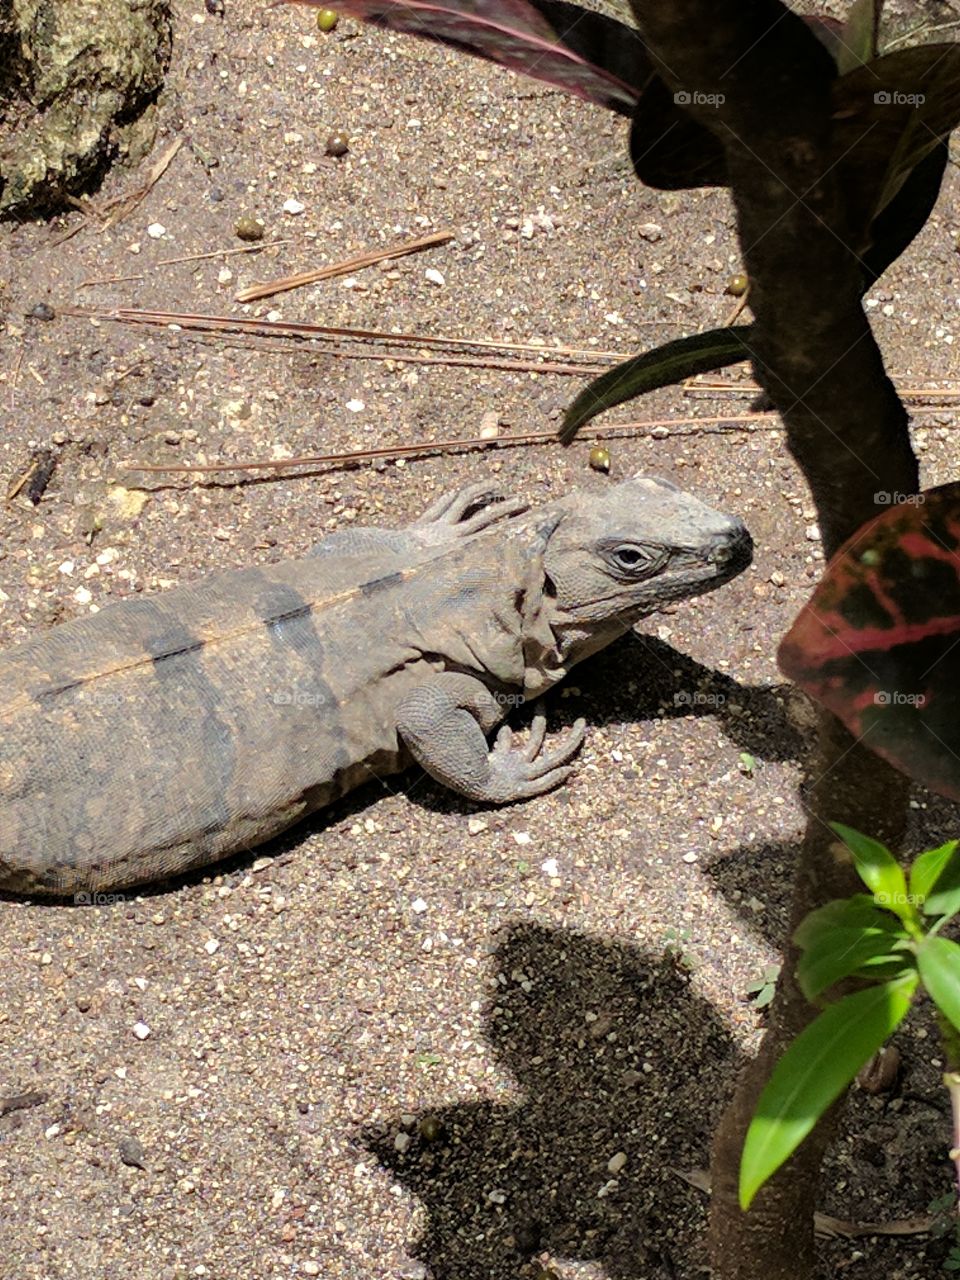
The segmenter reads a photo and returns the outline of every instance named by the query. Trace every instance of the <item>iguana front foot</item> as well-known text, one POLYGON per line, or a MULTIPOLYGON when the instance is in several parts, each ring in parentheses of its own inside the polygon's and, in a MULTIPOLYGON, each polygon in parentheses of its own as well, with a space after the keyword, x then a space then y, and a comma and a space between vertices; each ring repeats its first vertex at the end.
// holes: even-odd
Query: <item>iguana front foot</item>
MULTIPOLYGON (((586 721, 578 718, 562 742, 552 750, 542 753, 546 732, 546 717, 538 711, 531 724, 530 735, 525 746, 517 751, 513 744, 513 732, 509 725, 502 726, 497 735, 494 746, 488 757, 492 778, 496 780, 494 789, 510 793, 508 798, 517 799, 535 796, 553 788, 572 774, 573 766, 569 763, 581 749, 585 738, 586 721)), ((497 799, 492 796, 482 798, 497 799)))
POLYGON ((428 508, 410 527, 418 531, 421 541, 447 541, 453 531, 458 536, 467 536, 480 531, 502 520, 525 512, 530 505, 517 498, 505 496, 501 490, 489 482, 479 482, 444 495, 428 508), (479 508, 471 517, 465 518, 473 508, 479 508))
POLYGON ((504 701, 471 675, 450 672, 440 673, 408 693, 398 708, 397 725, 400 736, 414 758, 432 777, 458 793, 478 801, 503 804, 541 794, 565 780, 574 771, 570 763, 582 745, 585 735, 585 722, 578 719, 565 739, 555 749, 543 752, 546 727, 545 717, 538 713, 533 720, 529 740, 524 748, 514 749, 510 727, 503 725, 491 750, 484 734, 503 719, 504 701))

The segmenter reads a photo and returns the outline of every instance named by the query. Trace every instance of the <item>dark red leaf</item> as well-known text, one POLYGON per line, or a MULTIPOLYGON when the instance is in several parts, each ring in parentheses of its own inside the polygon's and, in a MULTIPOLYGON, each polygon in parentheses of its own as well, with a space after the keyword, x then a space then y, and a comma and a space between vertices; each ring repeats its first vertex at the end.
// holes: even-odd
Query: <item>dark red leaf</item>
POLYGON ((888 508, 854 535, 831 561, 815 591, 780 646, 779 663, 783 672, 839 717, 854 735, 905 773, 941 793, 960 800, 960 484, 954 483, 913 497, 877 495, 888 508))

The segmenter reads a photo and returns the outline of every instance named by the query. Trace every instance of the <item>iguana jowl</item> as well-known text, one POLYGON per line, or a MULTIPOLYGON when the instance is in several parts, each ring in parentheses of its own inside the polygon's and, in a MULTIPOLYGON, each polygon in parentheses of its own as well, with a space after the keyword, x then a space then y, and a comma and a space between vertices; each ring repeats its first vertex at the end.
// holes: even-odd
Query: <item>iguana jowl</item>
POLYGON ((404 531, 355 528, 329 537, 304 559, 221 573, 157 596, 127 600, 65 624, 0 655, 0 888, 29 894, 64 895, 161 879, 256 846, 364 781, 396 772, 415 760, 432 776, 466 797, 498 804, 541 793, 566 778, 585 732, 579 721, 559 746, 543 751, 544 725, 537 716, 526 749, 515 750, 507 727, 489 750, 485 737, 517 699, 535 697, 638 620, 668 602, 708 591, 739 573, 751 560, 751 540, 740 520, 714 511, 667 482, 638 477, 596 492, 576 492, 534 510, 481 484, 446 496, 404 531))

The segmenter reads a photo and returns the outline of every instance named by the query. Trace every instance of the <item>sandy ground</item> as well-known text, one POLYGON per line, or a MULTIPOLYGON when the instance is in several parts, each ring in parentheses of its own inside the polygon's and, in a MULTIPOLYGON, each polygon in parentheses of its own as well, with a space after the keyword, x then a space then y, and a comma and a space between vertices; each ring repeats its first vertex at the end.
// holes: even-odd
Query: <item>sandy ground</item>
MULTIPOLYGON (((550 705, 553 730, 584 714, 591 728, 576 777, 556 794, 494 812, 461 801, 415 773, 364 790, 269 848, 200 876, 87 908, 0 901, 4 995, 0 1009, 0 1274, 23 1280, 324 1275, 332 1280, 532 1280, 536 1277, 691 1280, 703 1274, 704 1198, 670 1172, 704 1165, 712 1124, 763 1023, 747 989, 778 956, 799 832, 805 704, 782 685, 771 654, 822 565, 808 499, 774 422, 754 431, 696 429, 689 417, 747 412, 743 395, 660 394, 617 417, 678 422, 610 443, 613 480, 639 470, 663 475, 748 521, 757 545, 755 567, 721 592, 662 615, 587 665, 550 705), (1 1099, 34 1091, 44 1100, 10 1111, 1 1099)), ((37 507, 23 493, 0 509, 0 641, 9 644, 109 601, 191 580, 210 570, 301 555, 327 531, 351 522, 402 525, 447 487, 491 476, 534 501, 610 481, 587 468, 588 444, 464 452, 267 478, 147 476, 128 463, 264 459, 472 436, 495 414, 509 434, 550 428, 585 378, 479 365, 362 360, 277 340, 260 345, 62 315, 66 305, 157 308, 630 351, 723 321, 726 279, 741 266, 726 194, 658 195, 632 180, 623 121, 494 68, 346 22, 324 37, 308 11, 265 11, 247 0, 228 0, 224 21, 182 4, 157 150, 184 141, 165 175, 128 218, 106 230, 82 215, 0 230, 0 468, 7 484, 25 471, 34 447, 54 450, 58 468, 37 507), (449 245, 245 307, 233 301, 239 287, 445 228, 457 233, 449 245), (237 218, 262 217, 272 248, 235 257, 237 218), (334 129, 350 136, 346 157, 323 156, 334 129), (55 318, 27 318, 41 302, 55 318)), ((906 1066, 896 1096, 854 1095, 827 1175, 825 1210, 849 1219, 912 1218, 951 1187, 933 1022, 921 1009, 898 1039, 906 1066)), ((959 182, 954 164, 929 227, 866 301, 901 386, 956 385, 960 336, 959 182)), ((939 1275, 945 1245, 917 1236, 825 1243, 822 1273, 871 1280, 939 1275)), ((952 478, 956 414, 919 406, 913 414, 926 483, 952 478)), ((915 846, 956 832, 955 810, 917 794, 915 846)), ((137 189, 144 172, 116 171, 95 201, 137 189)))

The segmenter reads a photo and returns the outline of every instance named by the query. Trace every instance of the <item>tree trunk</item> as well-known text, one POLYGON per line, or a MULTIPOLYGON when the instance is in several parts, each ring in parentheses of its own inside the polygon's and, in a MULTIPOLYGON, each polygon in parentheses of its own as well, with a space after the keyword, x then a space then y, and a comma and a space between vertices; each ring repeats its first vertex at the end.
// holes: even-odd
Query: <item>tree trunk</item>
MULTIPOLYGON (((824 549, 828 556, 877 511, 876 492, 916 493, 919 473, 909 439, 906 413, 887 375, 860 302, 865 266, 860 257, 863 229, 848 226, 848 204, 830 148, 834 62, 801 20, 776 0, 631 0, 656 69, 699 121, 713 131, 724 148, 755 316, 752 344, 755 373, 783 418, 789 449, 803 470, 817 508, 824 549)), ((814 1267, 813 1219, 821 1154, 833 1131, 829 1115, 743 1215, 736 1198, 741 1139, 771 1067, 816 1014, 792 980, 796 955, 788 948, 771 1022, 759 1056, 745 1071, 715 1140, 710 1239, 714 1280, 805 1280, 814 1267)), ((836 819, 898 844, 904 822, 907 781, 853 740, 825 711, 820 717, 820 750, 794 895, 793 922, 832 897, 848 895, 858 884, 825 822, 836 819)))

